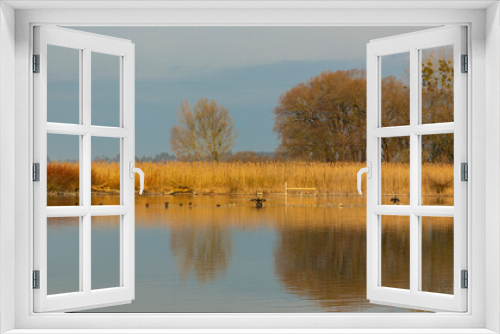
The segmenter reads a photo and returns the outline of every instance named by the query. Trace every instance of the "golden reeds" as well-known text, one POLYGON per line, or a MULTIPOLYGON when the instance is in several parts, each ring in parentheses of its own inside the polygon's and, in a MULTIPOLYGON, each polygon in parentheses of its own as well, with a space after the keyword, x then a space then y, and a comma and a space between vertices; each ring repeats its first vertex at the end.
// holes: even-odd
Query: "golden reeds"
MULTIPOLYGON (((265 193, 285 193, 285 182, 289 188, 315 188, 318 194, 335 194, 344 195, 357 193, 356 174, 366 164, 353 162, 337 163, 305 162, 226 162, 219 163, 209 162, 175 162, 144 162, 135 164, 145 172, 145 192, 157 194, 179 192, 191 192, 203 194, 252 194, 258 191, 265 193)), ((453 195, 453 164, 424 164, 422 170, 422 195, 453 195)), ((48 192, 75 192, 78 188, 78 164, 55 162, 50 162, 48 166, 48 192)), ((403 195, 409 193, 410 184, 408 163, 382 163, 382 192, 389 195, 403 195)), ((97 192, 116 192, 120 186, 119 163, 92 162, 92 191, 97 192)), ((136 189, 140 182, 136 176, 136 189)), ((367 184, 363 178, 363 191, 367 184)))

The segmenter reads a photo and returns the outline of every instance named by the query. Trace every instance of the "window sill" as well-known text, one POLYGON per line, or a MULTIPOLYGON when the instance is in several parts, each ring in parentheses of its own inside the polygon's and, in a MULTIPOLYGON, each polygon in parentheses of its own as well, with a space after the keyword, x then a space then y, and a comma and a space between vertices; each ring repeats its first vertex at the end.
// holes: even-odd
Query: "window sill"
POLYGON ((475 329, 152 329, 148 330, 132 329, 57 329, 19 329, 6 332, 4 334, 85 334, 163 334, 230 334, 235 333, 254 334, 298 334, 302 333, 313 334, 369 334, 373 333, 396 334, 420 334, 418 333, 427 334, 477 334, 496 333, 486 329, 477 328, 475 329))

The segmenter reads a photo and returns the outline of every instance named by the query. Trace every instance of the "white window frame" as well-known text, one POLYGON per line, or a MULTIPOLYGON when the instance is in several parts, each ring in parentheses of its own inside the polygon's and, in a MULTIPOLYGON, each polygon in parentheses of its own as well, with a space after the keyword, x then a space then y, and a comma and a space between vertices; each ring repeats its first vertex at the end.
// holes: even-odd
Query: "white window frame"
POLYGON ((94 332, 115 329, 136 329, 143 334, 148 329, 197 328, 199 333, 206 329, 225 329, 218 332, 233 332, 245 328, 268 328, 270 332, 301 327, 303 332, 340 332, 340 328, 357 328, 361 332, 390 332, 410 332, 409 328, 419 328, 421 333, 455 331, 483 333, 500 332, 500 268, 499 257, 500 231, 499 227, 500 177, 498 170, 500 159, 499 111, 500 101, 500 21, 497 1, 481 2, 425 2, 405 1, 408 5, 398 2, 398 9, 391 9, 395 4, 382 1, 360 2, 309 2, 223 3, 214 1, 181 4, 174 2, 134 4, 136 9, 124 9, 130 2, 103 2, 83 1, 74 6, 87 9, 57 9, 68 5, 61 2, 24 2, 8 1, 1 4, 0 49, 0 70, 8 75, 0 77, 0 122, 0 148, 0 176, 0 204, 1 208, 0 245, 0 330, 16 329, 16 333, 34 333, 38 329, 59 329, 62 334, 81 328, 94 332), (30 180, 33 124, 32 115, 32 77, 30 70, 32 47, 32 28, 34 24, 81 25, 183 25, 229 26, 233 25, 256 26, 378 25, 433 26, 445 24, 468 25, 469 37, 468 53, 470 58, 468 84, 468 118, 470 173, 468 214, 470 243, 468 247, 469 261, 468 313, 404 314, 140 314, 34 314, 31 285, 33 220, 32 185, 30 180), (15 157, 15 182, 6 182, 11 188, 7 189, 3 181, 12 176, 3 174, 6 170, 13 171, 12 162, 4 159, 15 157), (14 212, 9 211, 7 196, 15 191, 14 212), (10 5, 36 9, 15 11, 15 22, 10 5), (9 80, 15 80, 15 101, 7 94, 12 91, 9 80), (9 125, 15 128, 15 133, 1 131, 9 125), (97 7, 114 6, 114 10, 100 11, 97 7), (13 59, 13 44, 15 48, 15 65, 13 59), (15 29, 15 44, 11 41, 15 29))
POLYGON ((367 297, 372 303, 436 311, 443 310, 463 312, 467 309, 467 290, 461 287, 461 270, 467 270, 467 199, 466 195, 468 182, 461 181, 461 163, 467 163, 467 135, 466 126, 467 104, 467 73, 462 73, 462 56, 467 54, 466 28, 462 26, 447 26, 369 41, 367 48, 367 163, 371 168, 371 178, 367 178, 367 297), (454 118, 452 122, 428 124, 421 124, 422 64, 422 50, 449 45, 453 47, 454 89, 454 118), (453 272, 453 294, 447 294, 422 291, 422 258, 421 221, 422 217, 440 217, 452 217, 454 229, 453 272), (431 206, 422 204, 422 168, 421 155, 422 135, 454 133, 454 204, 450 206, 431 206), (400 289, 382 286, 382 261, 381 256, 382 242, 381 227, 383 216, 396 215, 409 217, 409 289, 400 289), (381 184, 381 139, 403 136, 410 138, 410 180, 409 205, 382 205, 381 200, 382 189, 381 184), (409 94, 410 104, 408 125, 383 127, 381 106, 383 99, 381 88, 383 56, 408 53, 409 59, 409 94))
POLYGON ((34 90, 34 148, 34 162, 39 163, 39 181, 33 184, 34 202, 34 270, 39 270, 39 288, 34 290, 34 312, 70 311, 128 303, 135 298, 135 287, 134 249, 135 241, 135 200, 133 172, 129 170, 134 167, 135 158, 135 45, 128 40, 120 39, 63 28, 42 25, 34 27, 34 54, 39 55, 39 73, 33 76, 34 90), (69 48, 78 52, 79 56, 80 78, 79 90, 81 99, 78 112, 81 120, 78 124, 47 122, 47 49, 48 45, 69 48), (47 219, 54 217, 71 217, 79 219, 79 291, 48 295, 47 288, 47 219), (80 197, 80 206, 47 206, 47 159, 47 134, 58 134, 78 136, 79 143, 80 197), (120 221, 119 228, 120 261, 119 286, 102 289, 92 289, 92 261, 91 240, 93 216, 118 216, 120 221), (114 127, 92 125, 91 97, 92 75, 91 66, 93 53, 112 55, 119 59, 119 127, 114 127), (119 139, 120 197, 120 205, 91 205, 91 140, 100 137, 119 139))

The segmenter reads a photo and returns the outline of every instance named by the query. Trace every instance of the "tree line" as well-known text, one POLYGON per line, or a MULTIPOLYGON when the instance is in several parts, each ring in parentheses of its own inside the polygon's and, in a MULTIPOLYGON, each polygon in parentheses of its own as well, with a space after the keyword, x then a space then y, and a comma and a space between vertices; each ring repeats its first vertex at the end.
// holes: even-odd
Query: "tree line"
MULTIPOLYGON (((303 83, 296 85, 280 96, 278 104, 274 111, 275 119, 274 130, 281 142, 272 159, 331 162, 363 162, 366 158, 366 115, 367 111, 366 90, 366 70, 353 69, 351 70, 325 71, 303 83)), ((170 135, 171 147, 178 159, 193 161, 209 160, 219 162, 231 157, 242 160, 263 158, 249 152, 232 155, 231 150, 235 144, 237 133, 228 109, 213 100, 201 98, 192 109, 188 101, 183 101, 178 112, 178 125, 172 128, 170 135)), ((421 71, 421 123, 453 122, 453 61, 452 52, 445 50, 423 53, 421 71)), ((408 69, 404 74, 398 77, 391 75, 381 78, 381 126, 410 125, 410 94, 408 69)), ((443 135, 423 136, 423 162, 453 162, 453 134, 443 135)), ((389 162, 407 162, 409 158, 409 136, 381 139, 382 160, 389 162)))
MULTIPOLYGON (((326 71, 290 89, 280 97, 279 105, 275 109, 275 122, 274 129, 281 140, 278 152, 290 159, 296 159, 328 162, 349 161, 363 162, 366 157, 366 114, 367 110, 366 93, 366 74, 364 70, 355 69, 346 71, 326 71)), ((421 115, 422 123, 453 122, 453 61, 452 52, 438 51, 423 54, 421 73, 421 115)), ((381 78, 381 125, 385 126, 410 125, 410 93, 407 70, 400 78, 392 75, 381 78)), ((423 162, 453 162, 453 134, 440 135, 424 136, 422 140, 423 162)), ((397 161, 406 163, 409 159, 409 137, 394 137, 381 140, 382 160, 388 162, 397 161)))

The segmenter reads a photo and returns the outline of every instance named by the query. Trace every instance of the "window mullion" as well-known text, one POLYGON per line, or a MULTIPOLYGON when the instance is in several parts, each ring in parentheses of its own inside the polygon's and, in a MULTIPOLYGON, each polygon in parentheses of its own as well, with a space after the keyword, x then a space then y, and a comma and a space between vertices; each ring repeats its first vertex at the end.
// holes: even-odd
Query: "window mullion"
MULTIPOLYGON (((81 266, 81 277, 83 277, 83 291, 87 293, 91 292, 91 214, 88 212, 82 217, 81 240, 80 252, 82 261, 81 266)), ((83 125, 90 128, 91 124, 91 52, 88 48, 83 50, 83 60, 81 70, 82 86, 81 95, 82 111, 81 115, 83 125)), ((82 202, 85 207, 90 209, 91 203, 91 134, 88 132, 82 136, 82 146, 81 151, 82 157, 80 161, 82 173, 80 188, 81 190, 82 202)))
MULTIPOLYGON (((82 136, 83 145, 82 143, 81 152, 82 156, 80 161, 83 172, 80 185, 82 196, 82 202, 85 207, 90 207, 91 203, 91 133, 88 132, 82 136)), ((91 51, 88 49, 84 49, 83 52, 82 77, 82 94, 81 98, 82 108, 82 122, 84 126, 90 128, 91 124, 91 51)))
POLYGON ((419 74, 419 50, 413 47, 410 51, 410 126, 412 130, 410 134, 410 207, 411 211, 410 218, 410 290, 413 294, 418 291, 420 267, 419 226, 419 217, 413 211, 418 204, 419 185, 420 183, 419 173, 420 169, 419 162, 420 149, 419 151, 419 137, 413 130, 419 125, 419 74))
MULTIPOLYGON (((415 173, 416 185, 415 194, 416 198, 414 200, 415 205, 413 208, 418 209, 422 203, 422 135, 426 133, 424 129, 430 129, 434 128, 433 133, 440 133, 436 127, 444 129, 448 126, 448 130, 453 130, 453 123, 449 124, 444 124, 434 127, 432 125, 426 126, 422 124, 422 74, 422 53, 419 49, 415 50, 415 55, 417 63, 415 64, 416 72, 412 74, 414 78, 415 87, 416 109, 414 113, 415 115, 413 119, 414 124, 413 129, 418 130, 414 133, 416 145, 414 149, 416 152, 415 162, 416 166, 415 173), (422 129, 424 131, 418 131, 422 129)), ((422 291, 422 261, 423 257, 422 252, 422 215, 416 216, 416 211, 413 211, 413 216, 415 217, 417 226, 416 231, 416 247, 419 252, 416 252, 417 258, 417 277, 411 278, 415 280, 417 289, 418 292, 422 291)))
POLYGON ((80 240, 81 240, 80 253, 81 262, 80 267, 81 269, 80 276, 83 281, 80 285, 82 286, 82 291, 86 293, 90 293, 91 287, 91 223, 91 216, 88 212, 86 215, 81 218, 82 225, 80 229, 81 233, 80 240))

